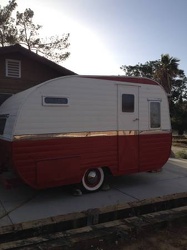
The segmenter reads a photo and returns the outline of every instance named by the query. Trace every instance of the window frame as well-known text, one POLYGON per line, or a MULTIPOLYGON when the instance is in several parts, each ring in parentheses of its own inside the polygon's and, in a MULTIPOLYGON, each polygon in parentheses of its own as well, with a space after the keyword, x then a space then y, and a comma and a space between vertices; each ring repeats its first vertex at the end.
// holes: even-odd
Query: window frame
POLYGON ((42 96, 42 105, 45 106, 54 106, 59 107, 57 106, 62 107, 68 107, 69 105, 69 98, 64 96, 53 96, 49 95, 51 96, 45 95, 47 96, 42 96), (67 99, 67 103, 63 103, 65 104, 61 103, 46 103, 45 98, 62 98, 67 99))
POLYGON ((161 100, 157 100, 159 99, 155 100, 149 100, 149 128, 152 130, 161 129, 161 100), (158 103, 159 105, 159 113, 156 119, 158 120, 159 124, 159 126, 153 126, 154 124, 153 125, 152 115, 151 110, 152 112, 151 104, 154 103, 158 103))
POLYGON ((19 79, 20 77, 21 79, 21 61, 19 60, 10 59, 6 59, 5 63, 6 67, 5 66, 6 72, 6 77, 15 78, 19 79), (9 62, 18 63, 18 72, 17 70, 18 74, 19 75, 16 75, 10 74, 9 63, 8 65, 9 62))
POLYGON ((122 112, 125 113, 134 113, 135 111, 135 95, 133 94, 123 93, 122 96, 122 105, 121 109, 122 107, 122 112), (123 96, 133 96, 133 111, 129 111, 125 110, 123 98, 123 96))

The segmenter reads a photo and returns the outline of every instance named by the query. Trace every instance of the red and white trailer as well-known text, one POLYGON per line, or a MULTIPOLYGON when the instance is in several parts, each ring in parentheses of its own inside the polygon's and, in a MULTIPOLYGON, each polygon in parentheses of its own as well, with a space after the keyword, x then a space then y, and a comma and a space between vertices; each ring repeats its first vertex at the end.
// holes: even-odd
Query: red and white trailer
POLYGON ((32 187, 38 189, 77 183, 82 183, 83 187, 89 191, 95 191, 101 187, 106 172, 110 173, 115 176, 160 169, 165 164, 169 157, 171 148, 171 129, 167 95, 162 87, 156 82, 150 79, 143 78, 112 76, 82 76, 76 75, 57 78, 40 84, 27 90, 14 95, 5 101, 0 108, 0 166, 1 170, 8 166, 26 183, 32 187))

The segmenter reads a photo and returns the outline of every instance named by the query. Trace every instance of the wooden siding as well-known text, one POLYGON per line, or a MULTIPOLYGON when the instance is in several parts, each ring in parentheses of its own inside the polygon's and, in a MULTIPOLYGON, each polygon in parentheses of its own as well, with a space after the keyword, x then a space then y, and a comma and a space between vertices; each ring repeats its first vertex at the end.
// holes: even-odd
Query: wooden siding
POLYGON ((31 59, 17 52, 18 53, 11 53, 9 54, 1 55, 0 60, 0 82, 1 80, 0 89, 0 93, 12 93, 14 94, 29 88, 40 83, 48 80, 51 79, 62 76, 62 74, 53 69, 46 65, 31 59), (21 62, 21 78, 6 77, 6 59, 20 60, 21 62))

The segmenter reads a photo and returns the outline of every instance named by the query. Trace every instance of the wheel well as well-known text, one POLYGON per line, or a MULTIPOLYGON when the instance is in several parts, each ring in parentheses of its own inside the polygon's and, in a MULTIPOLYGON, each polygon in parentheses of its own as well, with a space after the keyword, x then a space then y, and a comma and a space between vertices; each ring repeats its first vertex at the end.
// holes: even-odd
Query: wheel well
POLYGON ((102 168, 104 172, 105 176, 111 176, 112 174, 112 173, 109 167, 105 166, 106 167, 102 167, 102 168))

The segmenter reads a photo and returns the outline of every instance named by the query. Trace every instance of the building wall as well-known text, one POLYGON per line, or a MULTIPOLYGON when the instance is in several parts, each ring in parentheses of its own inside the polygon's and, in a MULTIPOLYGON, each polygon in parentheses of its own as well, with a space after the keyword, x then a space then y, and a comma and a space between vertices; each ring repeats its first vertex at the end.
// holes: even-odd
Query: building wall
POLYGON ((47 80, 61 76, 63 75, 48 66, 33 60, 24 56, 19 53, 10 53, 12 54, 1 55, 0 60, 0 94, 5 93, 14 94, 18 92, 22 91, 31 87, 47 80), (6 59, 20 60, 21 62, 21 78, 6 77, 6 59))

